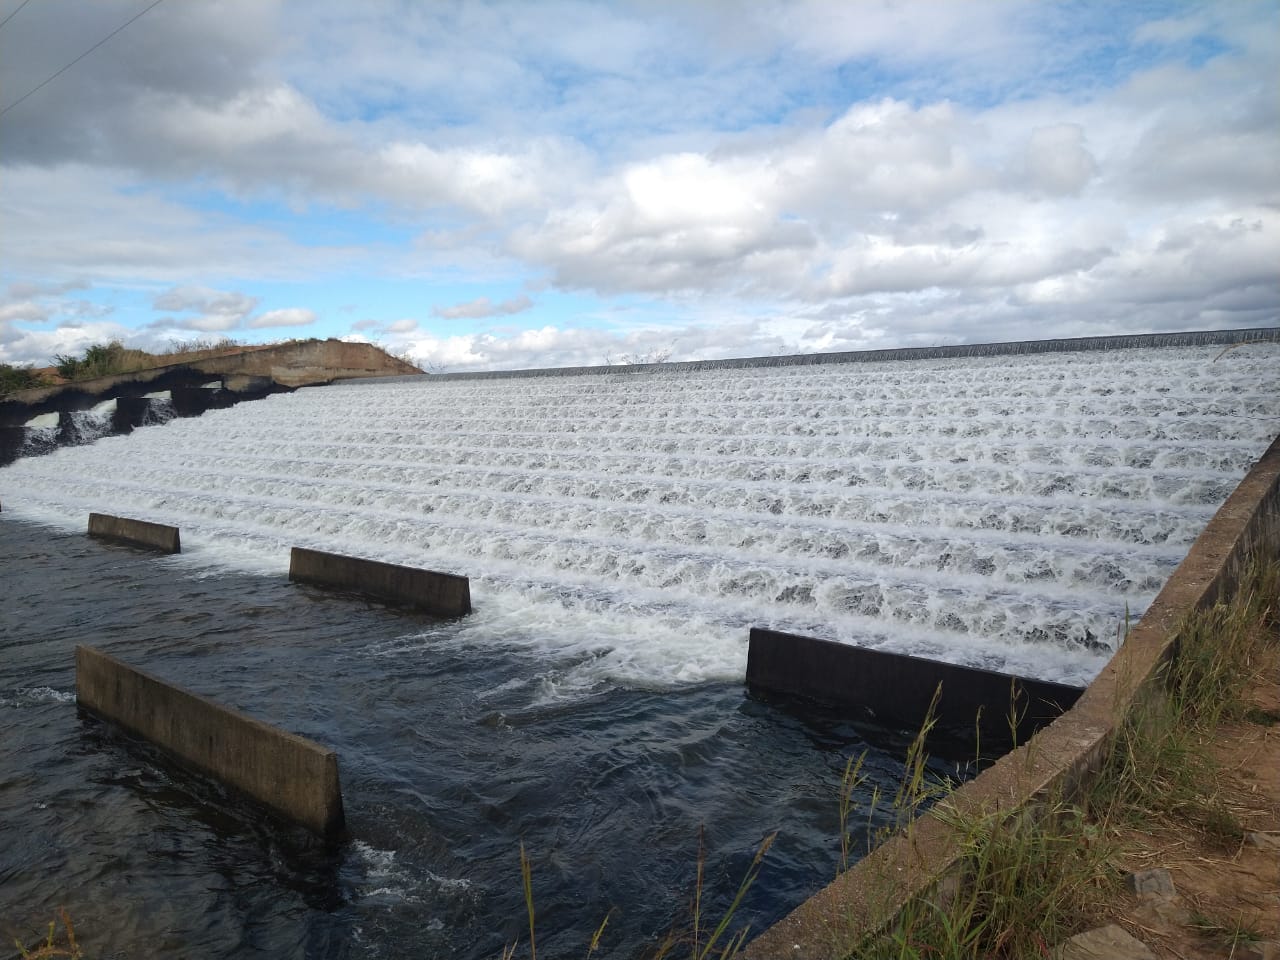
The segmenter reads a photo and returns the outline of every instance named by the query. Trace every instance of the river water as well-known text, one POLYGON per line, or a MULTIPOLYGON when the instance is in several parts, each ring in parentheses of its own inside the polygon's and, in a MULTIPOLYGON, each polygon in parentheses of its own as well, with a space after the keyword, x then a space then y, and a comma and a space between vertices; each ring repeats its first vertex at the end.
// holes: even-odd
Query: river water
POLYGON ((494 956, 521 932, 520 842, 532 858, 542 953, 581 956, 590 933, 613 907, 605 942, 612 956, 635 956, 687 913, 701 824, 706 830, 711 906, 726 901, 762 836, 782 830, 741 916, 758 927, 777 918, 832 877, 839 860, 837 797, 843 763, 875 740, 869 769, 882 786, 896 781, 901 739, 743 695, 747 628, 758 625, 1074 683, 1088 682, 1109 656, 1125 618, 1140 615, 1209 517, 1280 428, 1280 345, 1261 343, 1224 353, 1211 347, 546 378, 369 383, 300 391, 21 460, 0 470, 0 708, 5 748, 0 753, 0 933, 30 936, 65 903, 98 956, 337 956, 494 956), (337 749, 352 839, 330 846, 278 825, 74 709, 74 643, 87 641, 148 670, 337 749), (446 624, 286 583, 288 548, 296 544, 469 575, 474 615, 446 624), (185 554, 159 559, 82 537, 90 509, 180 525, 185 554))

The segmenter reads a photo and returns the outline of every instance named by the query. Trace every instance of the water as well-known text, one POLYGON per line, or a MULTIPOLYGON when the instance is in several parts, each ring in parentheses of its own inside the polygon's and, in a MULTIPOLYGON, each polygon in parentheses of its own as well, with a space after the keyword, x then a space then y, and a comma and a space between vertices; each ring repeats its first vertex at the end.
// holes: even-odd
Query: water
MULTIPOLYGON (((844 761, 868 747, 862 730, 815 712, 799 716, 744 696, 737 683, 704 683, 652 690, 617 687, 574 699, 554 695, 564 677, 580 666, 578 654, 481 650, 449 625, 291 584, 281 578, 210 570, 182 557, 160 558, 16 520, 1 513, 4 654, 0 661, 0 824, 0 933, 30 942, 61 905, 68 907, 92 956, 291 957, 393 957, 412 944, 422 956, 493 957, 524 932, 518 852, 523 841, 533 863, 541 946, 547 956, 579 955, 599 922, 613 909, 605 944, 611 956, 636 956, 687 914, 701 825, 706 826, 710 907, 721 910, 766 832, 783 829, 743 915, 761 928, 833 876, 839 861, 837 794, 844 761), (75 710, 73 646, 90 642, 120 658, 333 747, 339 752, 350 841, 331 845, 262 818, 214 784, 176 769, 161 756, 75 710)), ((894 784, 901 771, 902 739, 879 730, 869 766, 875 782, 894 784)))
MULTIPOLYGON (((834 873, 838 773, 866 733, 828 719, 799 717, 743 696, 747 628, 758 625, 1070 682, 1087 682, 1107 659, 1126 615, 1140 615, 1209 517, 1280 428, 1280 345, 1259 343, 1220 354, 1220 346, 847 364, 368 384, 300 391, 19 461, 0 471, 5 592, 0 698, 11 717, 0 775, 0 816, 17 837, 0 862, 0 915, 38 922, 71 890, 89 890, 75 906, 123 955, 165 936, 195 955, 395 956, 409 942, 427 955, 492 956, 519 931, 518 842, 532 852, 547 955, 576 954, 611 905, 610 950, 630 956, 683 912, 700 823, 708 826, 715 899, 728 897, 760 837, 779 825, 784 831, 744 915, 758 925, 777 918, 834 873), (80 639, 338 749, 354 840, 335 849, 256 822, 209 785, 194 785, 74 712, 69 651, 80 639), (475 614, 441 625, 286 584, 288 548, 296 544, 470 575, 475 614), (90 509, 180 525, 186 554, 162 561, 88 542, 80 535, 90 509)), ((895 775, 892 747, 872 762, 886 783, 895 775)))

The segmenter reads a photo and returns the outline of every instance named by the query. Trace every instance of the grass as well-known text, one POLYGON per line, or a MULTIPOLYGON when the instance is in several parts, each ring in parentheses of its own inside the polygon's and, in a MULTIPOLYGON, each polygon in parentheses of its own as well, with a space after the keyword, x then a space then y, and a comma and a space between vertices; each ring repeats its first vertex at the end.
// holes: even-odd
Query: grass
POLYGON ((1204 938, 1214 940, 1233 952, 1242 945, 1261 942, 1264 938, 1258 930, 1245 923, 1242 918, 1234 918, 1228 921, 1199 911, 1192 911, 1189 924, 1204 938))
POLYGON ((125 347, 117 340, 89 345, 80 356, 58 354, 54 358, 54 367, 59 377, 67 381, 75 381, 133 372, 171 363, 203 359, 245 349, 245 345, 229 338, 223 338, 217 341, 200 339, 173 343, 169 349, 155 353, 125 347))
POLYGON ((48 960, 48 958, 71 958, 71 960, 80 960, 83 954, 77 942, 73 925, 67 911, 63 908, 60 912, 65 934, 65 944, 59 943, 56 934, 56 921, 50 921, 46 941, 29 950, 20 940, 15 940, 21 960, 48 960))
POLYGON ((40 387, 47 385, 47 380, 41 372, 34 370, 26 365, 14 365, 0 362, 0 400, 17 391, 40 387))
MULTIPOLYGON (((909 903, 885 933, 859 950, 856 956, 888 960, 990 960, 1048 956, 1051 947, 1087 927, 1117 901, 1121 876, 1119 825, 1156 823, 1197 834, 1205 841, 1232 850, 1243 840, 1244 826, 1219 796, 1218 773, 1208 749, 1223 722, 1246 720, 1260 712, 1245 699, 1249 687, 1260 678, 1265 655, 1280 643, 1276 612, 1280 607, 1280 561, 1251 564, 1232 600, 1187 617, 1178 627, 1176 653, 1165 668, 1163 685, 1122 723, 1100 775, 1079 797, 1056 797, 1012 817, 1000 810, 960 815, 943 803, 936 809, 962 835, 963 869, 954 889, 927 902, 909 903)), ((1226 922, 1201 915, 1192 922, 1201 933, 1234 947, 1258 933, 1238 920, 1226 922)))
MULTIPOLYGON (((687 929, 669 931, 651 955, 652 960, 673 960, 677 957, 686 957, 690 960, 728 960, 741 954, 751 930, 744 924, 733 930, 735 916, 748 892, 758 877, 764 860, 776 837, 776 832, 766 836, 757 849, 729 905, 719 917, 709 919, 704 913, 702 899, 705 884, 706 850, 703 836, 700 831, 692 902, 687 929)), ((528 960, 537 960, 536 911, 532 888, 532 868, 522 843, 520 850, 521 877, 528 924, 528 960)), ((585 956, 589 958, 599 950, 609 919, 607 913, 586 946, 585 956)), ((502 960, 515 960, 520 945, 517 940, 502 952, 502 960)))

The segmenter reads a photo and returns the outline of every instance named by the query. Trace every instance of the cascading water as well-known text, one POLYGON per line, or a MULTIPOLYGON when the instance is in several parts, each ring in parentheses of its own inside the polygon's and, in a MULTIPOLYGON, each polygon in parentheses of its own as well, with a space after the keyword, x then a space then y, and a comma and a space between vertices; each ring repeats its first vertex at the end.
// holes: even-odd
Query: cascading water
MULTIPOLYGON (((844 748, 853 732, 778 726, 777 715, 741 698, 748 627, 758 625, 1081 684, 1109 657, 1121 625, 1144 610, 1204 524, 1280 428, 1280 344, 1258 343, 1224 353, 1219 346, 876 362, 653 370, 602 376, 437 378, 298 391, 15 463, 0 471, 4 514, 78 533, 92 509, 181 526, 185 554, 163 561, 136 560, 110 577, 120 597, 71 616, 59 637, 95 632, 122 655, 337 747, 356 839, 334 861, 290 863, 314 882, 299 894, 272 856, 234 862, 338 948, 318 955, 376 955, 390 944, 428 940, 442 953, 486 957, 515 931, 483 920, 522 912, 512 854, 521 839, 539 854, 540 899, 564 952, 577 953, 609 904, 625 908, 611 925, 629 953, 659 928, 634 905, 671 900, 697 822, 720 826, 737 857, 779 820, 785 830, 750 908, 766 922, 830 877, 838 760, 805 758, 844 748), (287 589, 282 575, 294 544, 469 575, 475 614, 425 628, 394 613, 287 589), (652 847, 670 852, 634 867, 652 847)), ((3 701, 41 731, 70 691, 65 666, 46 667, 16 646, 24 674, 0 674, 3 701)), ((248 919, 227 919, 219 897, 202 909, 217 937, 246 936, 266 906, 255 900, 248 919)), ((103 575, 97 547, 85 546, 83 584, 103 575)), ((0 816, 32 815, 0 791, 0 816)), ((114 783, 116 804, 151 788, 114 783)), ((207 890, 207 877, 192 866, 188 890, 207 890)))
POLYGON ((5 473, 6 500, 23 515, 75 527, 91 508, 177 524, 196 555, 278 570, 295 544, 453 571, 472 576, 478 614, 459 629, 483 644, 575 649, 592 657, 560 686, 590 690, 600 683, 658 684, 742 677, 746 628, 760 625, 1076 683, 1088 681, 1109 654, 1124 615, 1140 614, 1203 525, 1277 429, 1276 345, 1259 344, 1212 361, 1217 351, 1185 349, 574 378, 369 384, 291 394, 15 465, 5 473))

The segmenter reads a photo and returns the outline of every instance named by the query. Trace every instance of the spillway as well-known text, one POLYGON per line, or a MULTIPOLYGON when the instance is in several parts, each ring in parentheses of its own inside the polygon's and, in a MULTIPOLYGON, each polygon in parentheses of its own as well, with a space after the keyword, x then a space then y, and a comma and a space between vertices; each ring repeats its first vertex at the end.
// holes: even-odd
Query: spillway
MULTIPOLYGON (((200 956, 387 956, 414 942, 427 956, 491 957, 523 931, 517 848, 529 848, 547 955, 577 955, 611 906, 610 955, 637 956, 684 913, 700 823, 708 827, 710 904, 726 902, 761 835, 783 830, 742 913, 758 930, 829 880, 838 863, 837 798, 844 761, 867 745, 841 718, 795 716, 742 695, 748 627, 759 626, 1082 684, 1105 663, 1126 620, 1139 616, 1210 516, 1280 429, 1280 343, 1257 342, 1224 353, 1220 344, 748 366, 738 364, 540 376, 434 377, 305 389, 20 460, 1 469, 0 705, 8 739, 0 758, 0 816, 16 840, 0 851, 0 917, 68 904, 104 948, 129 956, 161 941, 200 956), (272 830, 74 715, 69 650, 84 641, 335 748, 341 758, 352 840, 335 851, 272 830), (474 614, 442 623, 289 585, 288 548, 302 546, 468 575, 474 614), (180 526, 185 554, 153 560, 83 538, 90 510, 180 526)), ((870 775, 891 789, 900 770, 891 750, 871 754, 870 775)))
POLYGON ((1 473, 6 510, 73 529, 95 508, 177 525, 195 559, 259 571, 280 570, 293 544, 457 572, 473 578, 477 613, 459 630, 479 646, 579 652, 584 661, 545 692, 563 697, 609 684, 656 686, 742 677, 747 627, 756 625, 1074 683, 1088 682, 1112 651, 1125 618, 1139 616, 1196 535, 1280 425, 1276 344, 1256 344, 1222 355, 1213 347, 571 377, 356 384, 284 395, 17 463, 1 473))

